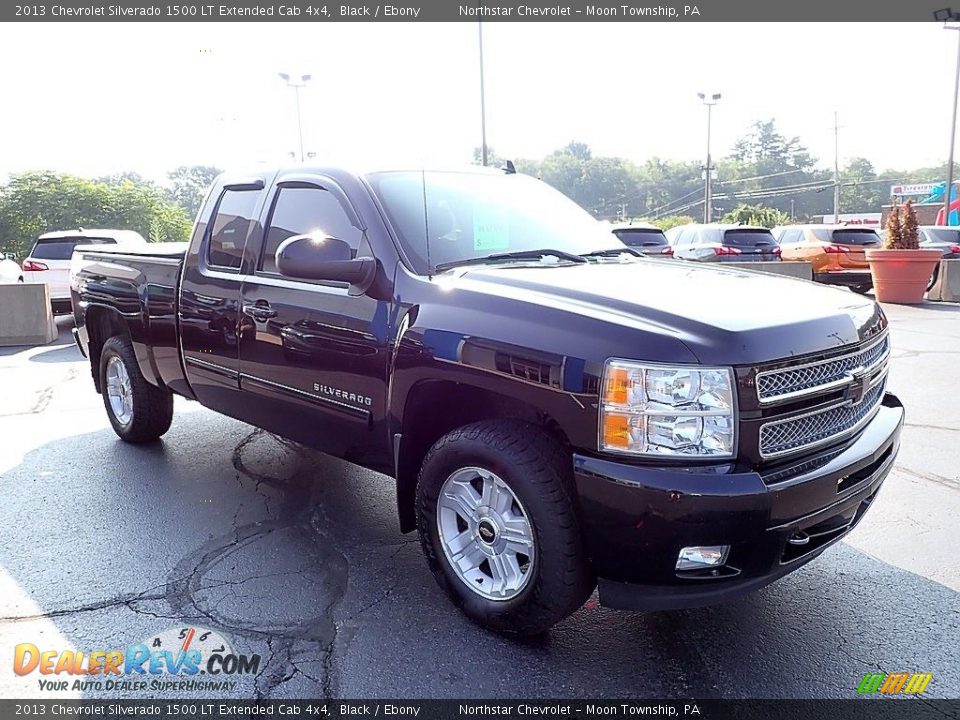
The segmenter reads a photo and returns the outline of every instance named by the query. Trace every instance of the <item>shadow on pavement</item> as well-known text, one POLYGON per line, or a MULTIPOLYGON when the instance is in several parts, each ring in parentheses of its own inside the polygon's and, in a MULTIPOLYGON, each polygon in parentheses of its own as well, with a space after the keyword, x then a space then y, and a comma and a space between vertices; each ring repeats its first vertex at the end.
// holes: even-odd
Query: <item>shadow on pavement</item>
MULTIPOLYGON (((595 698, 852 697, 863 673, 875 671, 933 672, 927 697, 960 696, 956 650, 960 645, 960 597, 947 587, 881 562, 842 543, 817 561, 761 592, 715 608, 646 614, 611 611, 598 606, 595 598, 547 635, 524 644, 503 639, 475 627, 450 605, 426 568, 416 537, 398 534, 392 480, 312 452, 208 412, 179 413, 165 440, 142 446, 125 445, 109 429, 71 436, 31 449, 19 465, 0 476, 0 503, 16 521, 3 524, 0 563, 42 611, 80 650, 121 647, 166 628, 193 624, 212 629, 265 659, 264 668, 239 695, 323 694, 344 697, 591 697, 595 698)), ((28 609, 3 607, 1 623, 27 623, 28 609)))

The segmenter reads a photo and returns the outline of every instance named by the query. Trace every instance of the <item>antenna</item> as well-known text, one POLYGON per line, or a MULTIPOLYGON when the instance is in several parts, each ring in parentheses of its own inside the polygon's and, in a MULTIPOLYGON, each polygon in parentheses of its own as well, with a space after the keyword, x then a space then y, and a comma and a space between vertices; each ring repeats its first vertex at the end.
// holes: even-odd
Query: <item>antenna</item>
POLYGON ((516 174, 516 169, 514 163, 510 160, 506 160, 505 165, 503 169, 506 174, 516 174))
POLYGON ((425 176, 425 169, 421 165, 421 172, 424 208, 424 219, 425 233, 426 257, 429 276, 432 280, 432 274, 433 268, 431 260, 430 245, 427 196, 425 176))

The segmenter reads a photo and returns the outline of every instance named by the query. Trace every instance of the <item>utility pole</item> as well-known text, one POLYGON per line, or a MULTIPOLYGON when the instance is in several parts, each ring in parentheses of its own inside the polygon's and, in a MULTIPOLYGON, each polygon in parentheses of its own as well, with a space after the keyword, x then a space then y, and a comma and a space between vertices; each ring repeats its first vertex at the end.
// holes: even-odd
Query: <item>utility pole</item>
POLYGON ((834 223, 839 223, 840 201, 840 181, 839 158, 839 131, 840 127, 838 123, 838 114, 835 110, 834 117, 835 155, 834 182, 834 223))
MULTIPOLYGON (((947 169, 947 183, 944 194, 944 224, 949 226, 950 218, 950 208, 954 176, 954 158, 957 117, 958 99, 960 99, 960 34, 958 34, 958 51, 955 75, 953 108, 949 148, 949 157, 947 169)), ((943 28, 960 31, 960 24, 945 22, 943 28)))
POLYGON ((484 58, 483 57, 483 40, 482 21, 478 23, 479 49, 480 81, 481 126, 481 152, 482 164, 485 168, 488 164, 488 151, 486 137, 485 104, 484 58))
POLYGON ((713 94, 708 98, 705 93, 698 93, 698 96, 707 108, 707 138, 705 180, 705 195, 704 222, 708 224, 712 222, 712 178, 713 169, 711 151, 711 134, 712 108, 722 98, 720 93, 713 94))

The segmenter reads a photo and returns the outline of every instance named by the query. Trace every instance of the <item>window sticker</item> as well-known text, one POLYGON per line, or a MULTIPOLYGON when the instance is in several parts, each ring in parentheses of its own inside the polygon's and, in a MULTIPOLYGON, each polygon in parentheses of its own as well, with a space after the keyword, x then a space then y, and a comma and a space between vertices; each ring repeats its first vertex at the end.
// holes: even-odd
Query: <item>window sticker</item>
POLYGON ((509 248, 509 219, 505 208, 495 205, 487 205, 479 204, 474 208, 473 219, 473 245, 475 251, 503 250, 509 248))

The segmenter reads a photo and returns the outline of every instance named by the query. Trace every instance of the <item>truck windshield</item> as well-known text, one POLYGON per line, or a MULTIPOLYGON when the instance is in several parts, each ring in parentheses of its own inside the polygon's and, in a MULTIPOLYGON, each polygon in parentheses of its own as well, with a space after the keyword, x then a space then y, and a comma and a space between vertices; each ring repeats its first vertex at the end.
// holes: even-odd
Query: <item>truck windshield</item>
POLYGON ((547 249, 578 255, 613 249, 620 244, 594 218, 568 198, 541 181, 519 174, 427 171, 423 172, 386 172, 369 175, 368 179, 415 270, 423 275, 439 267, 495 255, 547 249))

